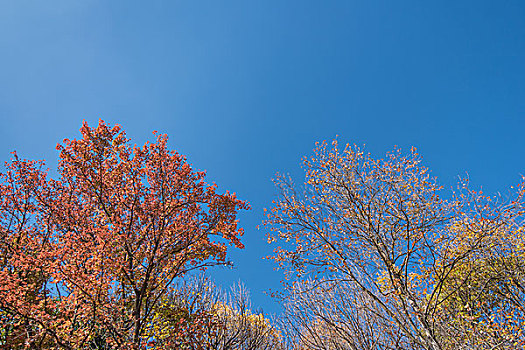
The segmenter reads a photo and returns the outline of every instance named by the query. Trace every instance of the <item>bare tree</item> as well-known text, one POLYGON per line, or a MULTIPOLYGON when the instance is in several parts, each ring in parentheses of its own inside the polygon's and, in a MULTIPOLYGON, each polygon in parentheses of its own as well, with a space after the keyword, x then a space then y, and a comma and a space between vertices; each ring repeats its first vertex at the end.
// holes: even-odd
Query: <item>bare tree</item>
POLYGON ((280 333, 262 313, 252 311, 247 289, 240 283, 231 289, 229 293, 224 292, 206 278, 201 276, 180 283, 177 287, 163 302, 160 308, 156 310, 155 316, 152 322, 152 335, 158 339, 157 345, 161 345, 166 348, 181 349, 218 350, 263 350, 282 349, 280 333))
POLYGON ((289 349, 333 350, 408 349, 407 341, 402 336, 396 326, 386 322, 375 314, 377 307, 372 299, 365 294, 353 283, 349 281, 322 280, 318 281, 305 280, 301 282, 296 282, 293 291, 284 304, 284 312, 280 319, 280 327, 285 332, 289 349))

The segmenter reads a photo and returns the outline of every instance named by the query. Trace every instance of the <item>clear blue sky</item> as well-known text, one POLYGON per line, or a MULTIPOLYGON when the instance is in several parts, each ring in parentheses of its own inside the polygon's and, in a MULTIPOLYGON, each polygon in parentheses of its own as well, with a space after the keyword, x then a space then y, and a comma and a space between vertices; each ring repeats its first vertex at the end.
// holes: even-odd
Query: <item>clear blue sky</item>
POLYGON ((50 167, 56 164, 55 144, 66 137, 77 137, 83 119, 94 125, 99 118, 122 125, 132 139, 140 144, 150 138, 153 129, 170 135, 170 147, 186 155, 195 168, 208 171, 208 178, 252 203, 253 210, 241 216, 241 223, 246 229, 245 250, 230 253, 237 267, 233 270, 214 270, 209 272, 224 286, 240 279, 251 289, 254 305, 271 312, 278 309, 262 292, 276 286, 282 275, 260 257, 270 253, 262 231, 255 228, 262 220, 262 207, 268 207, 275 194, 271 179, 276 172, 288 172, 300 180, 300 158, 310 153, 316 141, 338 137, 344 142, 366 144, 367 149, 379 157, 396 144, 405 149, 416 146, 433 172, 446 187, 452 184, 456 176, 468 172, 472 181, 490 192, 503 191, 525 173, 525 1, 216 1, 0 0, 0 159, 7 160, 14 149, 27 158, 46 158, 50 167))

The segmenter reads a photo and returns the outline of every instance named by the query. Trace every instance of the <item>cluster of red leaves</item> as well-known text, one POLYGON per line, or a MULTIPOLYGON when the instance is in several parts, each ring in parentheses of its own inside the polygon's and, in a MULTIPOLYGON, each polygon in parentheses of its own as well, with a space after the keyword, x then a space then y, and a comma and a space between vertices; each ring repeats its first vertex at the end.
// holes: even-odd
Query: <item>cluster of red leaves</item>
POLYGON ((193 171, 183 155, 168 150, 166 135, 158 135, 155 143, 147 143, 141 147, 132 146, 119 126, 110 127, 100 120, 98 127, 90 128, 85 122, 81 128, 82 138, 77 140, 64 140, 63 145, 56 145, 60 153, 59 179, 50 179, 41 162, 22 160, 15 154, 0 182, 0 319, 1 323, 0 343, 34 348, 50 342, 56 347, 75 349, 86 347, 103 333, 105 342, 115 348, 141 348, 148 340, 142 338, 144 328, 161 296, 168 292, 174 280, 190 270, 225 263, 227 246, 243 247, 239 239, 243 232, 236 219, 238 210, 248 209, 248 205, 231 193, 218 194, 216 185, 209 185, 204 182, 205 173, 193 171))

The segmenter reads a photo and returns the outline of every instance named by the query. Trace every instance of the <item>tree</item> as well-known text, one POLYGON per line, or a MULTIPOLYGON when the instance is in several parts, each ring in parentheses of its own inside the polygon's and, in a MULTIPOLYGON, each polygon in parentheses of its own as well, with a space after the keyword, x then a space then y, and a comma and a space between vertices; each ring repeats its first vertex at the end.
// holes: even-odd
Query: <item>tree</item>
POLYGON ((255 312, 251 310, 248 292, 242 284, 235 286, 230 293, 225 293, 207 278, 202 276, 181 282, 171 294, 166 296, 154 312, 154 318, 151 323, 151 337, 156 339, 155 346, 166 346, 175 349, 219 350, 275 350, 284 349, 281 334, 261 312, 255 312))
POLYGON ((102 335, 106 346, 112 348, 144 348, 146 344, 145 329, 159 300, 172 290, 174 282, 191 270, 227 263, 226 254, 228 245, 243 248, 239 239, 243 232, 236 219, 238 210, 249 209, 248 205, 228 192, 219 195, 216 184, 209 185, 204 181, 205 173, 193 171, 183 155, 168 150, 166 135, 157 135, 154 143, 147 142, 143 147, 132 146, 119 126, 110 127, 101 120, 95 129, 84 123, 81 129, 82 139, 65 141, 56 148, 61 152, 57 179, 50 179, 43 162, 21 160, 15 153, 12 162, 6 164, 7 172, 1 175, 0 230, 0 301, 5 342, 16 336, 28 348, 37 348, 50 341, 58 348, 77 349, 95 346, 102 335))
POLYGON ((395 326, 375 314, 373 310, 378 308, 374 301, 352 284, 339 281, 320 280, 320 281, 305 280, 294 282, 292 292, 287 295, 283 307, 284 311, 280 319, 280 327, 285 333, 289 349, 302 350, 335 350, 402 349, 406 348, 395 326))
POLYGON ((276 248, 273 258, 287 274, 284 321, 299 346, 318 349, 472 349, 488 340, 497 348, 523 346, 524 338, 519 327, 523 324, 523 273, 524 246, 523 225, 525 187, 521 185, 511 199, 505 202, 497 198, 485 197, 482 193, 471 190, 465 181, 450 200, 443 200, 440 186, 428 173, 415 149, 405 156, 397 148, 384 159, 375 159, 358 148, 347 146, 341 151, 334 140, 331 148, 325 143, 319 144, 311 158, 303 160, 307 178, 302 190, 295 186, 289 177, 279 176, 276 181, 281 194, 268 214, 269 242, 280 240, 281 247, 276 248), (464 318, 463 298, 473 293, 482 301, 476 312, 484 314, 475 322, 483 321, 487 331, 474 339, 468 337, 464 325, 474 334, 476 328, 464 318), (503 278, 493 278, 503 271, 503 278), (452 325, 460 332, 452 332, 452 325))
MULTIPOLYGON (((519 348, 525 346, 525 341, 522 331, 525 327, 525 239, 522 215, 523 209, 521 201, 523 186, 518 189, 518 199, 506 204, 493 204, 493 199, 466 189, 466 195, 462 195, 466 207, 470 207, 470 217, 464 217, 460 220, 456 220, 450 229, 456 234, 456 242, 448 247, 445 255, 452 257, 463 257, 448 273, 447 277, 442 284, 443 291, 438 314, 443 318, 444 332, 449 335, 444 342, 444 347, 448 349, 456 349, 459 342, 476 348, 488 349, 519 348)), ((438 271, 438 276, 444 272, 438 271)))

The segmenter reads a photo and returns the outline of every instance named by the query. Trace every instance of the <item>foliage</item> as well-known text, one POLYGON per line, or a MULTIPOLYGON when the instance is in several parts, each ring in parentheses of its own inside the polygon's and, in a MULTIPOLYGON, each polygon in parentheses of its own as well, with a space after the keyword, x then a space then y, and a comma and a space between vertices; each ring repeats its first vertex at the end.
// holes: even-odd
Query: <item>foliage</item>
POLYGON ((124 349, 145 347, 144 331, 161 298, 172 290, 173 282, 190 270, 226 263, 227 245, 243 248, 239 238, 243 233, 236 220, 238 210, 249 207, 230 193, 218 194, 216 185, 209 185, 204 181, 205 173, 193 171, 183 155, 168 150, 166 135, 157 135, 154 143, 147 142, 143 147, 132 146, 119 126, 110 127, 100 120, 98 127, 90 128, 85 122, 81 128, 82 138, 78 140, 64 140, 63 145, 57 145, 60 155, 57 179, 50 179, 43 162, 22 160, 15 153, 12 162, 6 164, 7 172, 0 175, 0 314, 3 346, 33 348, 44 348, 49 341, 55 348, 74 349, 93 347, 103 339, 104 346, 124 349))
POLYGON ((282 349, 282 341, 280 333, 261 312, 252 312, 250 307, 249 296, 245 288, 240 284, 227 293, 223 292, 211 282, 202 276, 180 284, 171 294, 166 297, 156 310, 151 326, 152 337, 156 339, 155 345, 177 349, 220 350, 277 350, 282 349))
POLYGON ((474 347, 483 348, 513 348, 525 345, 522 331, 525 327, 525 257, 523 225, 516 227, 515 222, 479 219, 468 221, 453 224, 452 230, 457 230, 458 241, 449 255, 463 257, 449 273, 443 284, 443 290, 448 293, 441 297, 440 313, 443 318, 444 332, 451 336, 444 339, 445 348, 454 349, 459 340, 474 347), (481 241, 473 247, 472 240, 479 241, 482 234, 481 241), (485 236, 482 232, 491 232, 485 236))
POLYGON ((518 348, 524 346, 523 324, 524 316, 524 239, 523 206, 524 185, 519 186, 510 200, 488 197, 469 188, 468 181, 461 182, 458 190, 449 201, 442 198, 442 189, 423 166, 415 149, 405 156, 397 148, 384 159, 375 159, 358 148, 347 146, 341 151, 335 140, 330 148, 326 143, 319 144, 311 158, 303 161, 306 177, 303 190, 295 186, 290 178, 281 175, 276 181, 281 194, 268 214, 269 242, 279 240, 281 244, 272 257, 287 274, 283 321, 295 347, 313 349, 473 349, 518 348))

